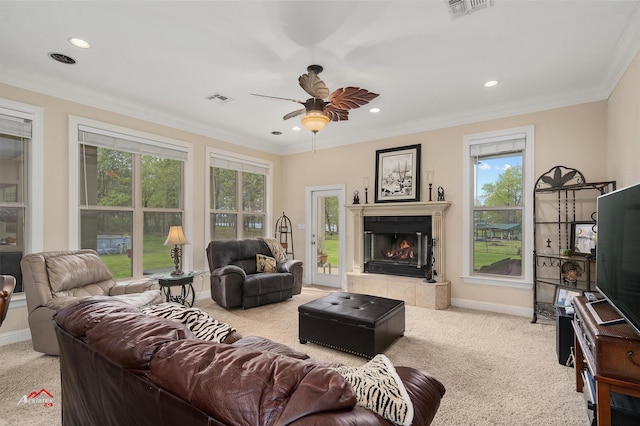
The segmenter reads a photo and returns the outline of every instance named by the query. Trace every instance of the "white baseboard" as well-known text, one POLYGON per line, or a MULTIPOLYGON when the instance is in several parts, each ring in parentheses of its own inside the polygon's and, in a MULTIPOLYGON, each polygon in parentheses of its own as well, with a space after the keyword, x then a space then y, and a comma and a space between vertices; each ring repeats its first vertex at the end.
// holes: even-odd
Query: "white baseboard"
POLYGON ((19 330, 0 334, 0 346, 16 343, 24 341, 31 340, 31 334, 29 328, 25 329, 19 330))
POLYGON ((522 307, 477 301, 464 299, 457 299, 451 298, 451 305, 453 306, 477 310, 481 310, 486 311, 506 314, 525 317, 532 317, 533 313, 532 308, 522 307))
POLYGON ((210 300, 211 296, 211 292, 210 289, 206 289, 208 290, 203 290, 197 293, 196 296, 196 300, 206 299, 209 298, 210 300))

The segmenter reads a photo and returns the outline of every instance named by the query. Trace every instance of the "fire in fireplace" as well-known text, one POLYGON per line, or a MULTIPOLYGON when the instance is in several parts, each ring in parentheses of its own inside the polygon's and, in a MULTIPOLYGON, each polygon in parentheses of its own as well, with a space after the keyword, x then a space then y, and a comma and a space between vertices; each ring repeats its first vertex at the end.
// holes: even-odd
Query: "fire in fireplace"
POLYGON ((364 272, 417 277, 425 277, 430 268, 432 237, 432 216, 364 216, 364 272))

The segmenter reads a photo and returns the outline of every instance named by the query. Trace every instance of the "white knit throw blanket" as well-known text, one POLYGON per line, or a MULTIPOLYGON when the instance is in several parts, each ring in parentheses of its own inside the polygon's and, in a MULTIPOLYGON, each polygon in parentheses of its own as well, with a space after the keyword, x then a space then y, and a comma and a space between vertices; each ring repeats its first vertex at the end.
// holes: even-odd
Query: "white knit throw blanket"
POLYGON ((286 252, 279 242, 276 238, 266 237, 260 237, 259 239, 264 241, 270 250, 273 256, 277 262, 283 262, 287 260, 287 256, 286 252))

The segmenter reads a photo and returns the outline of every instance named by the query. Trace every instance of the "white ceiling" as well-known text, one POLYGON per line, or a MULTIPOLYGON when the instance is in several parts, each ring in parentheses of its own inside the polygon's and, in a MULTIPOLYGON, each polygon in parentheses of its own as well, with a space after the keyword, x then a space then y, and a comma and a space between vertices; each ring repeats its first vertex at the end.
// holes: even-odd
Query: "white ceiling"
POLYGON ((309 97, 296 82, 311 63, 325 66, 321 77, 331 90, 347 86, 362 87, 381 95, 367 106, 351 111, 349 122, 332 122, 316 136, 318 149, 545 109, 606 99, 640 47, 640 1, 492 1, 490 8, 452 20, 445 1, 278 1, 120 2, 0 1, 0 82, 95 106, 276 154, 309 151, 312 133, 291 129, 300 122, 298 117, 283 122, 282 115, 301 107, 293 102, 253 97, 252 93, 304 100, 309 97), (55 62, 47 55, 52 52, 65 54, 77 60, 73 66, 55 62), (71 36, 90 41, 92 49, 78 49, 67 42, 71 36), (206 99, 216 92, 233 99, 222 105, 206 99), (498 79, 501 84, 489 89, 482 86, 485 80, 498 79), (382 112, 371 114, 368 107, 379 107, 382 112))

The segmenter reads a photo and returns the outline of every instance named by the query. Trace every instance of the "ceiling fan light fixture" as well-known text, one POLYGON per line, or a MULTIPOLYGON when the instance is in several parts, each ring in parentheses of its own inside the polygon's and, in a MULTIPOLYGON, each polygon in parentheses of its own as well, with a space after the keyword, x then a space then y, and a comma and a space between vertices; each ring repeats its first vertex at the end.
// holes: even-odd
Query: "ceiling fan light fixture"
POLYGON ((322 130, 331 119, 324 113, 321 111, 313 110, 307 112, 305 116, 300 119, 302 123, 307 129, 313 133, 316 133, 322 130))

